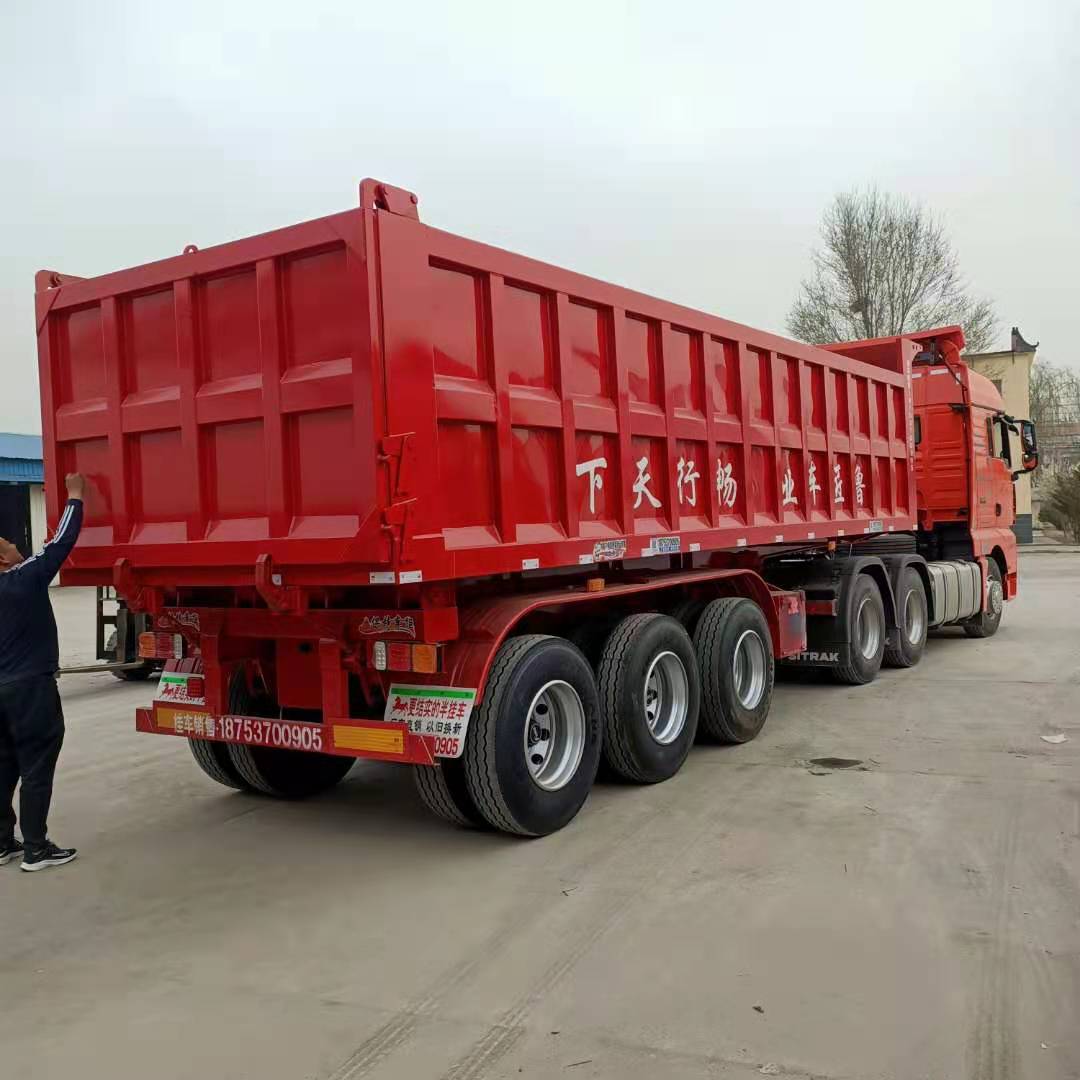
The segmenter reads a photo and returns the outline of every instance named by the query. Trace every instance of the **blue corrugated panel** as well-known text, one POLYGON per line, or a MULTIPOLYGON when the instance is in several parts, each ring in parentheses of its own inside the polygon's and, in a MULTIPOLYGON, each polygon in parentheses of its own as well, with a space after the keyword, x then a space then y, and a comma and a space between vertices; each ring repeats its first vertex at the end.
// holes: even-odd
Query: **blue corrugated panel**
POLYGON ((42 460, 20 460, 0 457, 0 482, 29 483, 43 483, 44 478, 42 460))
POLYGON ((43 483, 42 441, 40 436, 5 433, 0 433, 0 482, 31 483, 43 483))

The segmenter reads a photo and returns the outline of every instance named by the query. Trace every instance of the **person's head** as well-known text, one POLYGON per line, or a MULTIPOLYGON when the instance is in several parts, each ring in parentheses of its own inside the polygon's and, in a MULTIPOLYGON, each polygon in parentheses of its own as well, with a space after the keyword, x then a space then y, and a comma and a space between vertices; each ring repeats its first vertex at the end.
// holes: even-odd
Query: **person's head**
POLYGON ((4 573, 23 562, 24 558, 16 546, 4 538, 0 537, 0 574, 4 573))

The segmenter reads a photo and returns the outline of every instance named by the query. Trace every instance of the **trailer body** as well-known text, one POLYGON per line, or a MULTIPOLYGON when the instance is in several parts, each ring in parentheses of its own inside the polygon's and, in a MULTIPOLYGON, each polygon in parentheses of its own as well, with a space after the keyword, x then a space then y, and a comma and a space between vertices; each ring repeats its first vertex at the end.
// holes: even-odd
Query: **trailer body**
POLYGON ((412 197, 397 192, 380 211, 375 186, 366 185, 361 209, 87 281, 69 281, 38 293, 38 317, 51 515, 55 518, 63 473, 78 470, 92 479, 84 537, 64 577, 70 583, 109 584, 116 561, 125 560, 134 583, 167 586, 252 584, 258 557, 267 554, 288 584, 320 586, 447 580, 678 552, 703 551, 911 528, 915 521, 910 367, 915 345, 900 339, 860 360, 790 341, 451 235, 420 223, 412 197))
POLYGON ((845 682, 869 682, 884 659, 905 666, 918 662, 928 625, 954 621, 979 634, 995 631, 1002 601, 1016 593, 1015 554, 1002 494, 1012 475, 990 455, 1003 412, 990 384, 962 368, 960 328, 815 348, 452 235, 421 223, 412 193, 364 180, 357 210, 85 281, 47 270, 38 274, 37 313, 48 509, 56 521, 63 474, 80 470, 90 481, 84 533, 63 582, 113 588, 152 628, 140 637, 140 656, 167 663, 154 706, 137 712, 140 730, 188 737, 198 765, 221 784, 294 796, 333 784, 355 756, 414 763, 423 799, 445 818, 536 835, 564 825, 583 803, 602 752, 625 777, 657 781, 676 772, 698 728, 725 742, 752 739, 767 715, 775 661, 832 666, 845 682), (677 704, 683 720, 660 723, 677 704))

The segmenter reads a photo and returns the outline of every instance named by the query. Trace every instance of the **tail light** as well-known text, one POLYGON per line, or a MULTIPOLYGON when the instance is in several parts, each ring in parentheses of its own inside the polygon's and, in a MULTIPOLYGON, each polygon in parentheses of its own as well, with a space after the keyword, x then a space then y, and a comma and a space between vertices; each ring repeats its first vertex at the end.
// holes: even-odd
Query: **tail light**
POLYGON ((139 635, 138 654, 141 659, 182 659, 184 655, 184 640, 181 634, 147 632, 139 635))
POLYGON ((412 672, 423 674, 435 674, 441 670, 441 647, 437 644, 398 642, 389 642, 380 640, 372 643, 370 649, 370 661, 373 668, 379 671, 412 672))
POLYGON ((187 693, 188 697, 197 699, 205 697, 205 681, 203 676, 188 676, 187 683, 187 693))

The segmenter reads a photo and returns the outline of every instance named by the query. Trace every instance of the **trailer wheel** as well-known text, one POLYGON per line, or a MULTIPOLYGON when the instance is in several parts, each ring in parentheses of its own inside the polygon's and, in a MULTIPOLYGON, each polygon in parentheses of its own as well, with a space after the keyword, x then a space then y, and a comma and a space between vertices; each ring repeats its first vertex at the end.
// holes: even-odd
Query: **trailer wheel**
MULTIPOLYGON (((242 791, 254 791, 253 787, 241 774, 233 760, 228 743, 191 738, 187 740, 190 751, 200 769, 211 779, 224 786, 242 791)), ((229 709, 231 713, 257 712, 257 708, 249 693, 242 677, 235 676, 230 689, 229 709)))
POLYGON ((468 792, 486 821, 499 830, 524 836, 545 836, 565 826, 580 811, 595 778, 600 758, 601 730, 595 676, 583 653, 565 640, 544 635, 530 635, 508 639, 495 656, 481 703, 470 722, 463 755, 468 792))
POLYGON ((670 615, 684 627, 689 635, 693 635, 698 621, 706 605, 704 601, 692 598, 682 600, 671 610, 670 615))
POLYGON ((468 828, 487 828, 487 823, 469 794, 463 765, 460 759, 442 759, 437 766, 413 766, 414 783, 424 805, 437 816, 453 824, 468 828))
MULTIPOLYGON (((225 744, 232 764, 241 779, 251 790, 278 798, 289 799, 305 798, 336 786, 350 770, 355 762, 354 758, 313 752, 234 744, 225 744)), ((276 705, 268 699, 254 699, 247 688, 243 675, 238 672, 230 688, 230 712, 237 715, 274 717, 277 713, 276 705)))
POLYGON ((916 665, 922 657, 926 644, 928 625, 928 611, 927 596, 922 579, 916 570, 909 566, 902 573, 896 599, 899 625, 896 635, 896 641, 887 643, 884 656, 884 663, 891 667, 907 668, 916 665))
POLYGON ((232 761, 228 745, 220 742, 192 738, 187 740, 192 755, 201 770, 211 779, 223 786, 242 791, 252 790, 239 773, 232 761))
POLYGON ((985 638, 995 635, 1002 619, 1004 602, 1001 571, 995 559, 987 558, 988 576, 985 609, 972 618, 962 623, 965 634, 971 638, 985 638))
POLYGON ((701 705, 699 730, 708 740, 731 743, 744 743, 754 738, 763 726, 770 708, 775 668, 770 631, 764 615, 758 605, 746 598, 726 597, 708 603, 698 620, 693 639, 701 678, 701 705))
POLYGON ((619 619, 595 615, 591 615, 584 618, 571 630, 566 635, 566 639, 580 650, 594 669, 598 665, 607 640, 619 619))
POLYGON ((611 770, 625 779, 652 784, 668 779, 681 768, 693 744, 697 729, 700 700, 700 681, 692 641, 683 626, 672 617, 651 613, 632 615, 622 620, 608 639, 598 667, 598 683, 603 732, 603 757, 611 770))
POLYGON ((859 574, 854 580, 849 594, 847 612, 847 635, 850 642, 846 661, 831 670, 835 681, 850 685, 862 685, 873 681, 881 667, 885 649, 886 627, 883 601, 877 584, 869 574, 859 574))

